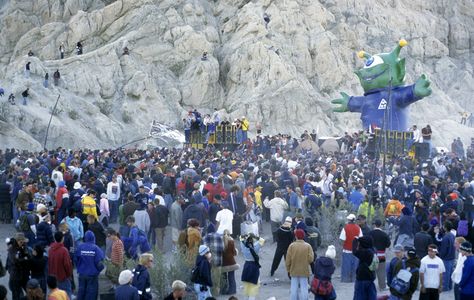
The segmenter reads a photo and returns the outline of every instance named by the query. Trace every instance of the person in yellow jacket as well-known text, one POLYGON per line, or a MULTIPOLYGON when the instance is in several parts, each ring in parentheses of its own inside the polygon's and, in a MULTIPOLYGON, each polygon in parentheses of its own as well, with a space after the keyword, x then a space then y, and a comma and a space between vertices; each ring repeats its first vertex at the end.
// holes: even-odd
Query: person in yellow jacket
POLYGON ((255 189, 255 193, 254 191, 256 205, 261 209, 263 208, 262 199, 262 191, 261 193, 262 188, 261 186, 257 186, 255 189))
MULTIPOLYGON (((358 211, 358 215, 370 216, 369 215, 369 203, 367 198, 365 198, 363 202, 359 207, 358 211)), ((370 214, 370 215, 372 219, 375 215, 375 212, 374 205, 371 205, 370 214)))
POLYGON ((84 219, 86 219, 87 215, 91 215, 95 217, 96 220, 98 220, 97 206, 95 198, 96 194, 96 192, 92 189, 88 191, 88 193, 81 199, 82 209, 82 214, 84 219))
POLYGON ((249 128, 249 121, 245 118, 247 117, 243 116, 241 122, 242 130, 243 134, 242 138, 242 142, 246 142, 248 137, 248 133, 247 135, 249 128))

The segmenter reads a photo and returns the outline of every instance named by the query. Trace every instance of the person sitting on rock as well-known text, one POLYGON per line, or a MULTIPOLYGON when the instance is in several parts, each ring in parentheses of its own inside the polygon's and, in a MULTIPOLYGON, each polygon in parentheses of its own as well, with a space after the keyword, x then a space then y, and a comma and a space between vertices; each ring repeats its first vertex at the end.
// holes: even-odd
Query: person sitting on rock
POLYGON ((8 98, 8 102, 12 105, 15 105, 15 97, 13 93, 11 93, 8 98))
POLYGON ((28 55, 29 57, 34 56, 34 52, 33 54, 32 50, 29 50, 28 55))
POLYGON ((202 61, 207 61, 208 59, 207 55, 209 54, 206 52, 204 52, 201 58, 202 61))
POLYGON ((129 55, 129 51, 128 47, 124 47, 123 50, 123 54, 121 55, 129 55))

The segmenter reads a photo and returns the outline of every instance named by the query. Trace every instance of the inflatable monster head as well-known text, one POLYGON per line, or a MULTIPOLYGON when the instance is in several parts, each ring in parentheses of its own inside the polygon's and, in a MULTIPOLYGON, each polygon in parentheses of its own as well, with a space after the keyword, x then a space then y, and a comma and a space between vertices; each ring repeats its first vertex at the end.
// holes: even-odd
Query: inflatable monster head
POLYGON ((358 56, 361 58, 365 58, 366 60, 364 67, 356 71, 355 71, 365 92, 371 91, 372 90, 386 88, 390 86, 400 86, 404 84, 405 76, 406 72, 405 67, 405 58, 400 59, 399 56, 401 49, 408 44, 406 40, 402 39, 395 48, 389 53, 383 53, 371 55, 363 51, 358 52, 358 56))

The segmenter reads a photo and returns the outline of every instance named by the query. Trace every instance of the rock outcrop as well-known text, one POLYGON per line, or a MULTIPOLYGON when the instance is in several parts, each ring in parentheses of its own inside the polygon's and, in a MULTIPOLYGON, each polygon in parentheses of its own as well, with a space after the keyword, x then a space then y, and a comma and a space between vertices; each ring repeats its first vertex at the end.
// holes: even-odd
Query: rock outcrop
POLYGON ((471 99, 474 89, 474 2, 470 0, 358 0, 309 0, 161 0, 43 0, 31 1, 0 1, 0 86, 6 90, 6 95, 0 99, 0 143, 5 147, 38 148, 43 143, 50 114, 59 94, 60 99, 51 124, 48 146, 83 147, 99 148, 117 146, 147 135, 153 120, 179 129, 183 117, 189 109, 195 108, 206 113, 218 107, 224 118, 232 119, 244 115, 251 121, 251 132, 257 122, 261 124, 264 133, 274 134, 280 132, 299 134, 305 129, 319 128, 320 134, 331 135, 360 129, 359 115, 350 113, 336 114, 331 111, 330 100, 337 97, 340 90, 354 95, 363 93, 353 72, 363 64, 354 54, 361 49, 374 53, 391 49, 400 38, 408 39, 409 45, 400 55, 407 58, 407 82, 412 83, 420 73, 426 73, 432 81, 433 95, 411 106, 411 123, 422 125, 432 124, 435 144, 446 146, 454 136, 462 136, 465 141, 473 135, 473 129, 459 125, 461 111, 474 112, 474 103, 471 99), (21 105, 21 92, 27 87, 31 88, 28 107, 21 105), (52 75, 57 69, 61 74, 60 85, 52 85, 52 75), (17 105, 13 106, 5 101, 10 92, 17 96, 17 105), (85 54, 75 55, 75 44, 82 41, 85 54), (27 79, 24 73, 25 63, 31 60, 31 75, 27 79), (43 87, 43 78, 47 71, 50 77, 49 88, 43 87), (61 60, 59 50, 62 42, 66 50, 65 58, 61 60), (208 60, 201 60, 202 52, 208 52, 208 60), (128 55, 122 53, 125 46, 131 51, 128 55), (35 53, 33 57, 26 56, 30 49, 35 53), (263 19, 264 13, 270 17, 268 23, 263 19))

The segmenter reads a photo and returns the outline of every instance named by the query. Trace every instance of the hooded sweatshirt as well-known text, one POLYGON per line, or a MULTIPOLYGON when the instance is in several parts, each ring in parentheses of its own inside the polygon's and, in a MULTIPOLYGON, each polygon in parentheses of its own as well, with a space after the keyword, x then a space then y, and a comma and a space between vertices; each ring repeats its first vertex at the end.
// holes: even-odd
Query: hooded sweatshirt
POLYGON ((62 282, 66 279, 71 277, 73 270, 72 263, 68 251, 64 246, 63 243, 53 242, 48 252, 48 274, 51 275, 56 276, 58 282, 62 282))
POLYGON ((323 256, 317 258, 314 265, 314 270, 313 270, 315 277, 321 280, 331 280, 332 275, 335 271, 335 267, 334 263, 332 259, 328 257, 323 256))
POLYGON ((83 226, 82 221, 78 218, 77 217, 71 218, 69 216, 64 219, 64 220, 67 224, 72 236, 75 241, 77 241, 83 238, 84 234, 83 226))
POLYGON ((84 239, 84 243, 80 244, 75 251, 75 255, 77 267, 77 271, 79 275, 90 276, 98 276, 99 274, 104 268, 102 261, 104 258, 104 254, 102 250, 95 244, 95 235, 90 231, 86 231, 84 239))

